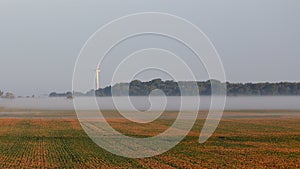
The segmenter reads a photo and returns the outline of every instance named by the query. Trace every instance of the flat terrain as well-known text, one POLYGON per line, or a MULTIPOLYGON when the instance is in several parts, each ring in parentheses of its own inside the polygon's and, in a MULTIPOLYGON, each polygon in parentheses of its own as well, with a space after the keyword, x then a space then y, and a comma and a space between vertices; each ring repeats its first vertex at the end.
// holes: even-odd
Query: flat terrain
MULTIPOLYGON (((18 112, 17 110, 9 111, 3 110, 0 114, 0 168, 39 168, 156 168, 300 168, 300 113, 295 111, 242 111, 226 112, 215 134, 205 144, 198 144, 199 133, 204 121, 200 116, 190 133, 181 143, 169 151, 161 155, 155 157, 142 159, 130 159, 114 155, 102 149, 90 140, 81 127, 73 111, 36 111, 18 112)), ((145 137, 154 135, 166 129, 174 120, 173 118, 165 118, 152 122, 150 128, 134 124, 122 119, 111 116, 109 121, 112 126, 124 134, 145 137)), ((172 113, 165 113, 165 117, 177 117, 172 113)))

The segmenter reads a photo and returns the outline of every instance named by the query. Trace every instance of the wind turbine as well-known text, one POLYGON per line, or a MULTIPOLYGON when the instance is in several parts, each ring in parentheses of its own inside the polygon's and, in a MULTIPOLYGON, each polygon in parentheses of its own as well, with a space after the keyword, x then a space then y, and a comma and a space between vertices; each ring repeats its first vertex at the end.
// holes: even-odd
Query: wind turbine
POLYGON ((95 87, 96 89, 94 90, 98 90, 100 88, 99 83, 99 76, 100 70, 100 66, 98 65, 95 71, 96 71, 95 76, 95 87))

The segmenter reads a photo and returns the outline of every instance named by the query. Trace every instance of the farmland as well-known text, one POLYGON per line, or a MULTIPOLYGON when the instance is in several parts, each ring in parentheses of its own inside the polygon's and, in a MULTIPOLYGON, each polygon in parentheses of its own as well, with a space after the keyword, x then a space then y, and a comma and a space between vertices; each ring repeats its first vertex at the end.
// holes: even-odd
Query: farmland
MULTIPOLYGON (((215 134, 205 144, 199 144, 198 141, 200 131, 205 119, 199 118, 188 136, 179 144, 168 152, 155 157, 140 159, 131 159, 114 155, 97 146, 85 133, 82 129, 73 111, 34 111, 18 113, 18 109, 13 111, 1 114, 0 119, 0 168, 41 168, 300 168, 300 117, 299 112, 286 112, 287 116, 283 116, 280 113, 272 111, 244 111, 226 112, 215 134)), ((175 119, 161 119, 151 123, 151 130, 148 128, 138 127, 134 124, 120 118, 109 117, 109 121, 111 126, 124 134, 138 136, 152 136, 166 129, 175 119)), ((172 113, 166 114, 172 117, 172 113)))

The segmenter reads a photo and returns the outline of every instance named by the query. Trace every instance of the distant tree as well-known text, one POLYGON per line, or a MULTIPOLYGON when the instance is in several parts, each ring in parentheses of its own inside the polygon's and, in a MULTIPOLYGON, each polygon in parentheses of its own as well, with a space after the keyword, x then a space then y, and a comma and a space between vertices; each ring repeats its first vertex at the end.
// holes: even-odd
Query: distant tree
POLYGON ((290 95, 292 93, 291 90, 290 85, 287 83, 280 83, 278 89, 279 93, 282 95, 290 95))
POLYGON ((3 96, 3 98, 10 99, 14 99, 15 97, 16 96, 12 93, 8 92, 4 94, 6 95, 3 96))
POLYGON ((73 97, 72 91, 71 93, 70 91, 66 93, 66 98, 68 99, 72 99, 73 97))
POLYGON ((96 91, 93 89, 89 91, 86 93, 86 96, 95 96, 96 93, 96 96, 101 96, 99 95, 98 94, 100 90, 101 89, 96 90, 96 91))
POLYGON ((57 95, 57 93, 55 92, 53 92, 49 94, 49 97, 56 97, 57 95))
MULTIPOLYGON (((49 97, 66 97, 67 95, 67 93, 59 93, 53 92, 49 94, 49 97)), ((70 93, 71 93, 71 92, 70 91, 70 93)))
POLYGON ((0 90, 0 97, 3 96, 4 93, 0 90))

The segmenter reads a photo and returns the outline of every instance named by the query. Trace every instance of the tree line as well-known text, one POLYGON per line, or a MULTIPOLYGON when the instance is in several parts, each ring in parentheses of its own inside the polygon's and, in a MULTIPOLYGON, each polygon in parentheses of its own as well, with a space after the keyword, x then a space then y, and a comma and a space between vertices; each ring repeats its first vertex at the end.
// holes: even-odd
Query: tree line
POLYGON ((106 96, 112 96, 112 90, 115 96, 146 96, 151 94, 155 95, 159 95, 163 92, 165 96, 174 96, 189 95, 191 96, 200 94, 201 95, 211 95, 212 85, 214 85, 214 89, 217 89, 218 93, 223 93, 226 91, 222 91, 222 85, 226 85, 227 89, 226 90, 228 96, 266 96, 289 95, 300 95, 300 83, 283 82, 277 83, 233 83, 225 82, 227 83, 222 83, 216 80, 212 80, 200 82, 192 82, 186 81, 182 82, 168 81, 163 81, 160 79, 156 79, 146 82, 135 80, 129 83, 120 83, 112 86, 108 86, 104 88, 100 88, 97 90, 91 90, 85 93, 75 92, 58 93, 54 92, 50 93, 49 97, 69 97, 73 95, 78 96, 97 96, 101 97, 106 96), (153 92, 156 88, 162 92, 153 92), (195 88, 195 84, 197 85, 195 88))
POLYGON ((15 95, 13 93, 9 92, 4 93, 4 92, 0 90, 0 98, 10 99, 14 99, 15 97, 15 95))

